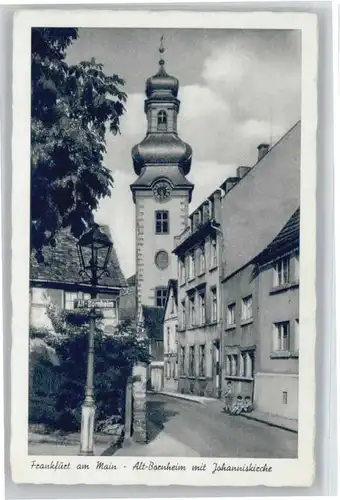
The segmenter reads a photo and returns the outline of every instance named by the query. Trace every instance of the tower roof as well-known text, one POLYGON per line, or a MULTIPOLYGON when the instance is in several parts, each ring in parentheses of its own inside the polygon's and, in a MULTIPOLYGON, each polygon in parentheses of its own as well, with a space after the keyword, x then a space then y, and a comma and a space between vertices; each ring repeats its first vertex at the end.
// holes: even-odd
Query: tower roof
POLYGON ((160 97, 169 95, 176 98, 178 93, 179 83, 178 79, 168 74, 165 69, 165 62, 163 56, 164 50, 163 41, 163 37, 162 35, 159 51, 160 53, 159 68, 158 72, 154 75, 147 79, 146 86, 146 94, 148 98, 151 98, 159 96, 160 97))
POLYGON ((143 166, 159 164, 164 165, 177 165, 182 168, 184 175, 188 174, 190 170, 192 151, 191 147, 180 139, 175 133, 163 132, 165 133, 150 133, 138 144, 133 147, 132 152, 133 163, 136 174, 140 175, 143 166))
POLYGON ((185 176, 188 174, 191 166, 192 150, 190 146, 179 138, 177 131, 177 117, 180 103, 177 97, 179 87, 179 83, 178 79, 168 74, 165 69, 165 63, 163 57, 164 49, 162 36, 159 51, 161 55, 159 62, 159 69, 157 73, 146 80, 146 92, 145 111, 148 121, 148 130, 145 138, 139 143, 134 146, 132 150, 132 156, 135 173, 140 176, 143 167, 156 166, 166 166, 179 167, 185 176))

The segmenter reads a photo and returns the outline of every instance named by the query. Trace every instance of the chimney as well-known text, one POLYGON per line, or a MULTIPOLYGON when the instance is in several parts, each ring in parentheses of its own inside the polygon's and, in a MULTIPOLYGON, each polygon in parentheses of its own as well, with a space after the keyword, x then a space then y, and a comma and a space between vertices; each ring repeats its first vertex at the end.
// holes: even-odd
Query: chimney
POLYGON ((239 177, 229 177, 225 182, 225 188, 227 194, 239 181, 240 180, 239 177))
POLYGON ((245 166, 239 166, 237 169, 237 176, 240 180, 241 179, 251 170, 251 167, 245 166))
POLYGON ((261 143, 258 147, 258 161, 260 161, 267 153, 269 151, 270 145, 266 143, 261 143))

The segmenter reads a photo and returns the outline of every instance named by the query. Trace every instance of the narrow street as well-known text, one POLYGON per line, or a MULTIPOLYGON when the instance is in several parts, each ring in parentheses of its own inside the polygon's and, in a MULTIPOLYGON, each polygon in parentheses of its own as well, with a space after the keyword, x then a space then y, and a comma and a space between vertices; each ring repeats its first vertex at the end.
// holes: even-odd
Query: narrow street
POLYGON ((238 416, 231 416, 221 413, 218 404, 214 404, 211 408, 198 403, 157 394, 148 396, 149 431, 150 441, 148 445, 126 445, 114 455, 126 456, 130 455, 189 456, 248 458, 295 458, 297 454, 297 448, 298 438, 297 434, 238 416))

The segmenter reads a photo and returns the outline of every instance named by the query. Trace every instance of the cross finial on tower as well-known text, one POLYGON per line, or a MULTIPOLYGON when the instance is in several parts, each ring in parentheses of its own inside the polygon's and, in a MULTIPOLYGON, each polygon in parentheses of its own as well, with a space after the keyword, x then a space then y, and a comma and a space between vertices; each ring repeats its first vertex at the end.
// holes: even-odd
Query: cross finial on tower
POLYGON ((160 39, 160 48, 159 46, 160 59, 159 63, 161 66, 164 65, 164 61, 163 56, 164 51, 165 51, 163 43, 164 38, 163 34, 160 39))

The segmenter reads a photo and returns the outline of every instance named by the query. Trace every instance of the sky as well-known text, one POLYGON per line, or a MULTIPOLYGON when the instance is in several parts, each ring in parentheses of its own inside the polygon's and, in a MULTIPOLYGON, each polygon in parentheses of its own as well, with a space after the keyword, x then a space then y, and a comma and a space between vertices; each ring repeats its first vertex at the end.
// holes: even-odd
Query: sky
POLYGON ((301 117, 301 45, 300 32, 282 30, 127 29, 79 29, 79 39, 68 49, 67 62, 74 63, 93 57, 104 65, 104 71, 108 74, 117 74, 125 80, 124 89, 128 96, 125 113, 120 124, 121 135, 114 136, 107 134, 107 153, 105 159, 106 166, 111 169, 114 181, 111 198, 102 199, 96 216, 97 222, 108 224, 124 275, 128 277, 135 273, 135 209, 129 185, 136 179, 132 163, 131 148, 143 139, 146 133, 146 119, 144 114, 145 80, 158 71, 160 36, 164 36, 165 55, 165 67, 168 73, 178 78, 180 83, 179 98, 181 102, 178 124, 178 135, 193 148, 193 158, 189 180, 195 184, 190 210, 191 212, 228 177, 233 176, 238 165, 252 165, 256 162, 258 145, 263 141, 274 145, 301 117))

